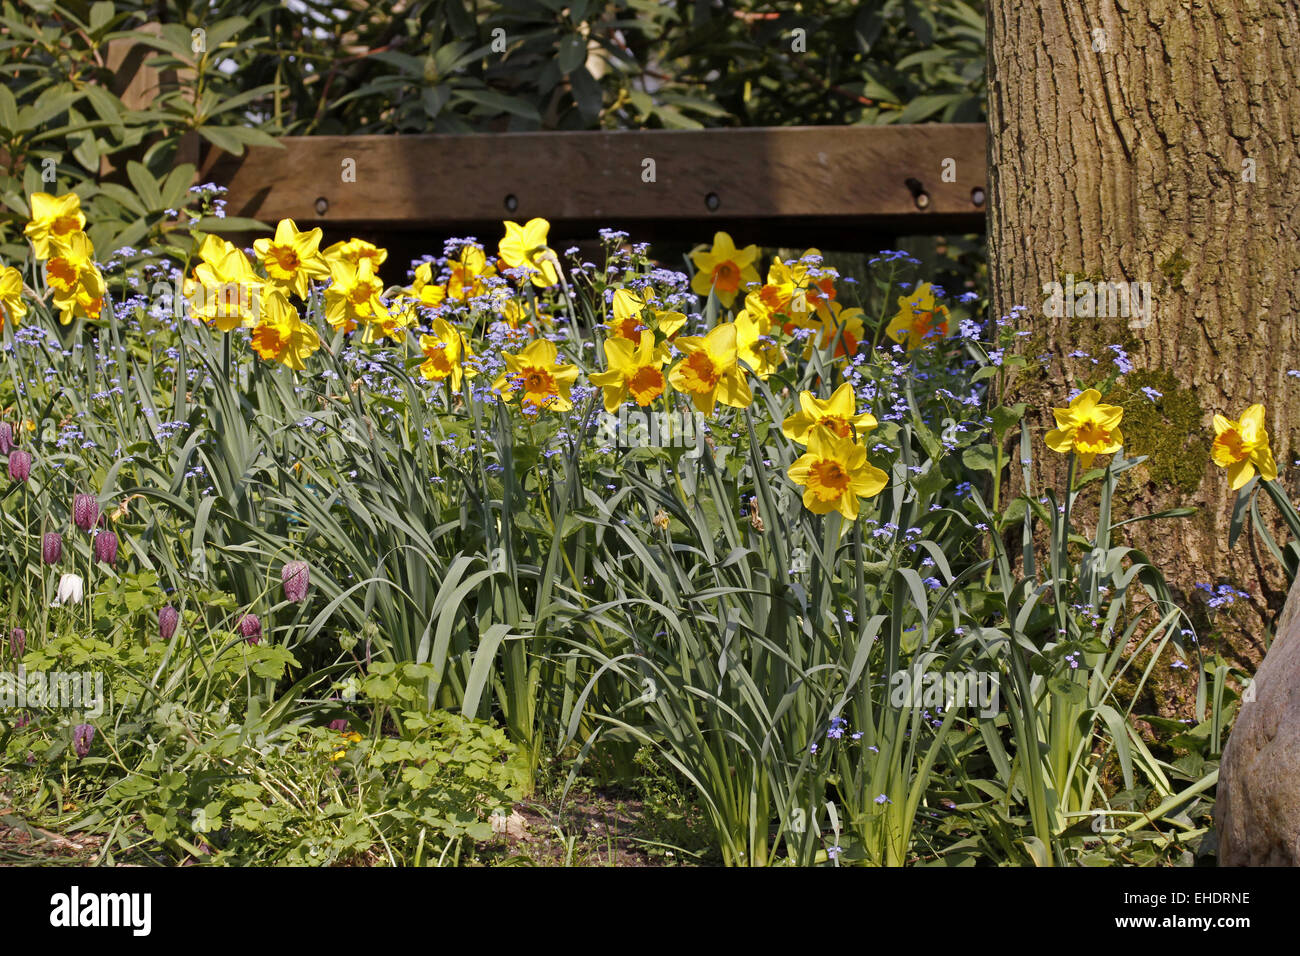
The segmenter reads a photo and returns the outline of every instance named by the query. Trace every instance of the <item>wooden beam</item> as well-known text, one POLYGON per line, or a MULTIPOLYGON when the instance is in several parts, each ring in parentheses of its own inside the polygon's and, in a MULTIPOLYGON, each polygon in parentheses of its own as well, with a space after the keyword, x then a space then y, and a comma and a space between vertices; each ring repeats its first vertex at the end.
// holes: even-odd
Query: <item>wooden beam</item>
POLYGON ((830 234, 849 240, 839 248, 864 248, 882 236, 980 232, 985 228, 986 132, 983 124, 924 124, 903 126, 796 127, 679 131, 623 131, 286 137, 281 148, 252 148, 242 158, 214 152, 203 166, 202 178, 229 187, 227 214, 271 222, 290 217, 301 226, 385 233, 410 231, 496 236, 504 219, 548 218, 555 238, 591 237, 599 226, 626 229, 636 238, 704 238, 716 228, 727 228, 737 240, 779 246, 830 234))

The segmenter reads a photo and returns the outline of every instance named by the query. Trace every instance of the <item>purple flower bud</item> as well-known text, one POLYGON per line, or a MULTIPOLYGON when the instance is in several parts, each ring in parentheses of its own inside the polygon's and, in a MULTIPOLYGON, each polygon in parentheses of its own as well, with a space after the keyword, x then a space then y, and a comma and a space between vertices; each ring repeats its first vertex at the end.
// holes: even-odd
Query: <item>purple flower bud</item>
POLYGON ((78 494, 74 496, 73 512, 74 522, 82 531, 89 531, 96 523, 99 516, 99 509, 97 499, 94 495, 86 494, 78 494))
POLYGON ((310 584, 310 571, 309 566, 306 562, 298 561, 289 561, 282 568, 282 579, 285 596, 287 600, 293 603, 302 603, 306 598, 310 584))
POLYGON ((11 655, 17 658, 21 658, 25 654, 26 640, 26 634, 24 629, 20 627, 14 627, 11 631, 9 637, 9 646, 11 655))
POLYGON ((5 422, 0 422, 0 454, 8 455, 15 447, 12 424, 5 422))
POLYGON ((74 748, 79 760, 88 756, 95 733, 94 727, 86 723, 75 726, 73 736, 74 748))
POLYGON ((61 559, 63 551, 63 543, 61 534, 54 532, 48 532, 43 536, 42 545, 42 557, 45 564, 50 565, 58 563, 61 559))
POLYGON ((162 640, 168 641, 175 635, 179 620, 179 612, 173 607, 169 605, 159 609, 158 616, 159 634, 162 640))
POLYGON ((114 531, 101 531, 94 536, 92 549, 94 559, 112 566, 116 562, 119 544, 118 537, 114 531))
POLYGON ((8 464, 8 472, 11 480, 20 481, 27 481, 30 475, 32 460, 31 454, 21 449, 14 449, 9 453, 8 464))
POLYGON ((239 626, 241 632, 248 642, 255 645, 260 643, 262 632, 262 626, 258 617, 253 614, 247 614, 241 620, 239 626))
POLYGON ((348 720, 340 718, 333 721, 329 724, 329 729, 333 731, 343 732, 348 729, 348 720))

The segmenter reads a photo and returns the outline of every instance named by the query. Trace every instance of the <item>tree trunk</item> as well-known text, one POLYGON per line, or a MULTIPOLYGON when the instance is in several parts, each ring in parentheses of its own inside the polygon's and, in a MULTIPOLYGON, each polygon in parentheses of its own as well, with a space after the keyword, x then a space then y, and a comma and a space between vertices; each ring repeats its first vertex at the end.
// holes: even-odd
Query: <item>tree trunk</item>
MULTIPOLYGON (((1149 461, 1122 478, 1116 519, 1182 505, 1198 507, 1196 516, 1137 523, 1120 530, 1127 542, 1151 555, 1185 605, 1199 617, 1197 632, 1221 631, 1227 657, 1252 670, 1265 649, 1264 634, 1287 595, 1281 568, 1248 530, 1230 552, 1227 538, 1235 493, 1209 457, 1215 412, 1236 419, 1251 403, 1264 402, 1275 455, 1285 484, 1300 401, 1300 380, 1286 373, 1300 367, 1300 81, 1300 0, 1087 0, 1081 5, 1060 0, 988 0, 990 167, 989 248, 995 316, 1025 306, 1015 325, 1028 333, 1017 346, 1031 363, 1016 385, 1017 399, 1028 402, 1037 483, 1064 484, 1064 461, 1041 443, 1053 406, 1065 405, 1069 390, 1105 379, 1120 346, 1136 368, 1108 398, 1126 409, 1122 427, 1127 455, 1149 454, 1149 461), (1150 283, 1150 323, 1136 328, 1124 316, 1057 318, 1047 316, 1045 283, 1066 283, 1073 281, 1150 283), (1229 608, 1210 612, 1196 582, 1230 583, 1252 595, 1229 608), (1163 394, 1153 402, 1140 391, 1145 386, 1163 394)), ((1261 495, 1260 509, 1271 522, 1272 505, 1261 495)), ((1174 675, 1191 688, 1193 676, 1174 675)))

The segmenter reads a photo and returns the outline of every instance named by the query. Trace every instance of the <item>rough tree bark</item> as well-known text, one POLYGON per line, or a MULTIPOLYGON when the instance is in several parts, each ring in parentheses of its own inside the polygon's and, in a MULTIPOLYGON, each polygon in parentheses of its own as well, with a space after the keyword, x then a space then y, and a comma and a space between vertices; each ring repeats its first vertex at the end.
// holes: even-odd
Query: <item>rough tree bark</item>
POLYGON ((1226 547, 1233 499, 1224 471, 1208 460, 1214 412, 1236 418, 1253 402, 1263 402, 1282 479, 1288 479, 1300 406, 1300 380, 1287 374, 1300 359, 1300 0, 1039 0, 989 0, 990 267, 996 316, 1023 305, 1021 350, 1031 358, 1050 356, 1041 371, 1021 377, 1018 398, 1029 403, 1037 479, 1064 485, 1064 462, 1041 444, 1053 405, 1064 405, 1071 383, 1103 377, 1118 344, 1137 368, 1112 401, 1124 400, 1126 450, 1152 458, 1121 484, 1123 517, 1187 504, 1199 508, 1196 517, 1137 523, 1124 529, 1128 542, 1150 554, 1188 606, 1206 609, 1195 582, 1228 582, 1252 594, 1212 622, 1225 634, 1227 655, 1251 669, 1265 650, 1264 635, 1286 599, 1285 582, 1271 555, 1245 534, 1232 552, 1226 547), (1048 318, 1043 285, 1076 279, 1150 283, 1153 306, 1149 327, 1134 329, 1125 318, 1048 318), (1154 404, 1141 394, 1143 385, 1164 393, 1154 404))

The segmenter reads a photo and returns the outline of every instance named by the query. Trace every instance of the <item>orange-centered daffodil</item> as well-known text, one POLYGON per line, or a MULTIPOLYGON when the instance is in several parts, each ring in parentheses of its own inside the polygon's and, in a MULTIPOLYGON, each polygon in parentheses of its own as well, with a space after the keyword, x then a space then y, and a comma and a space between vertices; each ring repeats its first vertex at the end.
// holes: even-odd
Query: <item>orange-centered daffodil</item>
POLYGON ((669 376, 670 384, 679 391, 689 394, 697 410, 711 416, 717 402, 734 407, 745 408, 754 400, 743 371, 737 363, 738 355, 737 328, 731 322, 716 327, 703 337, 695 336, 679 338, 675 344, 686 356, 675 365, 669 376))
POLYGON ((738 250, 728 233, 720 231, 715 234, 713 246, 709 249, 699 248, 690 254, 697 270, 692 278, 692 290, 701 296, 707 296, 711 290, 725 307, 730 308, 741 289, 749 283, 758 281, 758 274, 754 266, 760 252, 756 245, 750 245, 738 250))
POLYGON ((935 342, 948 335, 948 308, 936 304, 931 283, 921 283, 911 295, 898 298, 899 310, 886 329, 886 334, 910 350, 935 342))
POLYGON ((305 359, 320 348, 320 339, 314 327, 302 321, 297 310, 288 299, 284 290, 271 287, 263 290, 259 321, 253 330, 251 338, 253 349, 266 361, 277 361, 294 370, 300 371, 305 368, 305 359))
POLYGON ((841 438, 824 426, 817 426, 808 434, 808 451, 791 465, 788 475, 793 482, 804 487, 803 504, 816 514, 825 514, 837 509, 846 519, 855 520, 859 512, 859 499, 872 497, 880 493, 888 483, 888 474, 867 462, 867 449, 850 438, 841 438))
POLYGON ((1263 480, 1272 481, 1277 479, 1277 469, 1270 447, 1265 421, 1265 410, 1263 404, 1254 404, 1243 413, 1239 421, 1234 421, 1216 413, 1213 422, 1216 433, 1211 452, 1213 461, 1218 465, 1226 468, 1232 490, 1237 490, 1251 480, 1257 468, 1263 480))
POLYGON ((191 303, 195 316, 226 334, 236 328, 256 325, 263 280, 255 274, 244 252, 231 243, 214 235, 208 235, 199 249, 200 260, 193 275, 184 282, 184 295, 191 303))
POLYGON ((274 238, 260 238, 254 241, 253 247, 272 284, 303 299, 307 299, 311 280, 322 281, 330 276, 329 266, 318 250, 323 233, 319 227, 305 232, 299 231, 292 219, 284 219, 278 223, 274 238))
POLYGON ((558 350, 554 343, 545 339, 537 339, 517 354, 502 352, 508 370, 494 382, 493 387, 507 403, 519 396, 524 414, 536 416, 542 409, 559 412, 572 410, 571 388, 578 375, 577 366, 557 364, 558 350))
POLYGON ((474 357, 459 330, 442 318, 435 318, 432 324, 432 335, 421 335, 419 342, 421 350, 426 359, 420 366, 421 375, 427 380, 438 381, 450 379, 450 387, 453 392, 459 392, 463 376, 473 377, 478 371, 464 364, 465 360, 474 357))
POLYGON ((360 322, 369 333, 374 325, 382 331, 384 324, 394 321, 380 299, 384 284, 375 273, 373 257, 361 257, 355 265, 343 258, 328 259, 332 283, 325 289, 325 319, 337 330, 351 332, 360 322))
POLYGON ((838 438, 854 439, 858 433, 864 433, 878 426, 876 418, 869 412, 857 413, 854 389, 850 383, 846 382, 838 387, 828 400, 818 399, 811 391, 802 391, 799 396, 800 411, 786 418, 782 426, 782 433, 790 440, 807 446, 812 431, 819 425, 828 429, 838 438))
POLYGON ((648 406, 665 391, 666 382, 662 366, 670 359, 667 345, 656 346, 654 332, 642 330, 636 345, 624 338, 608 338, 604 345, 607 370, 589 375, 592 384, 602 387, 605 407, 609 413, 615 413, 629 396, 641 407, 648 406))
POLYGON ((31 243, 36 259, 41 260, 49 258, 53 250, 71 234, 85 228, 86 220, 80 208, 79 196, 71 192, 57 197, 39 191, 31 196, 30 206, 32 217, 23 232, 31 243))

